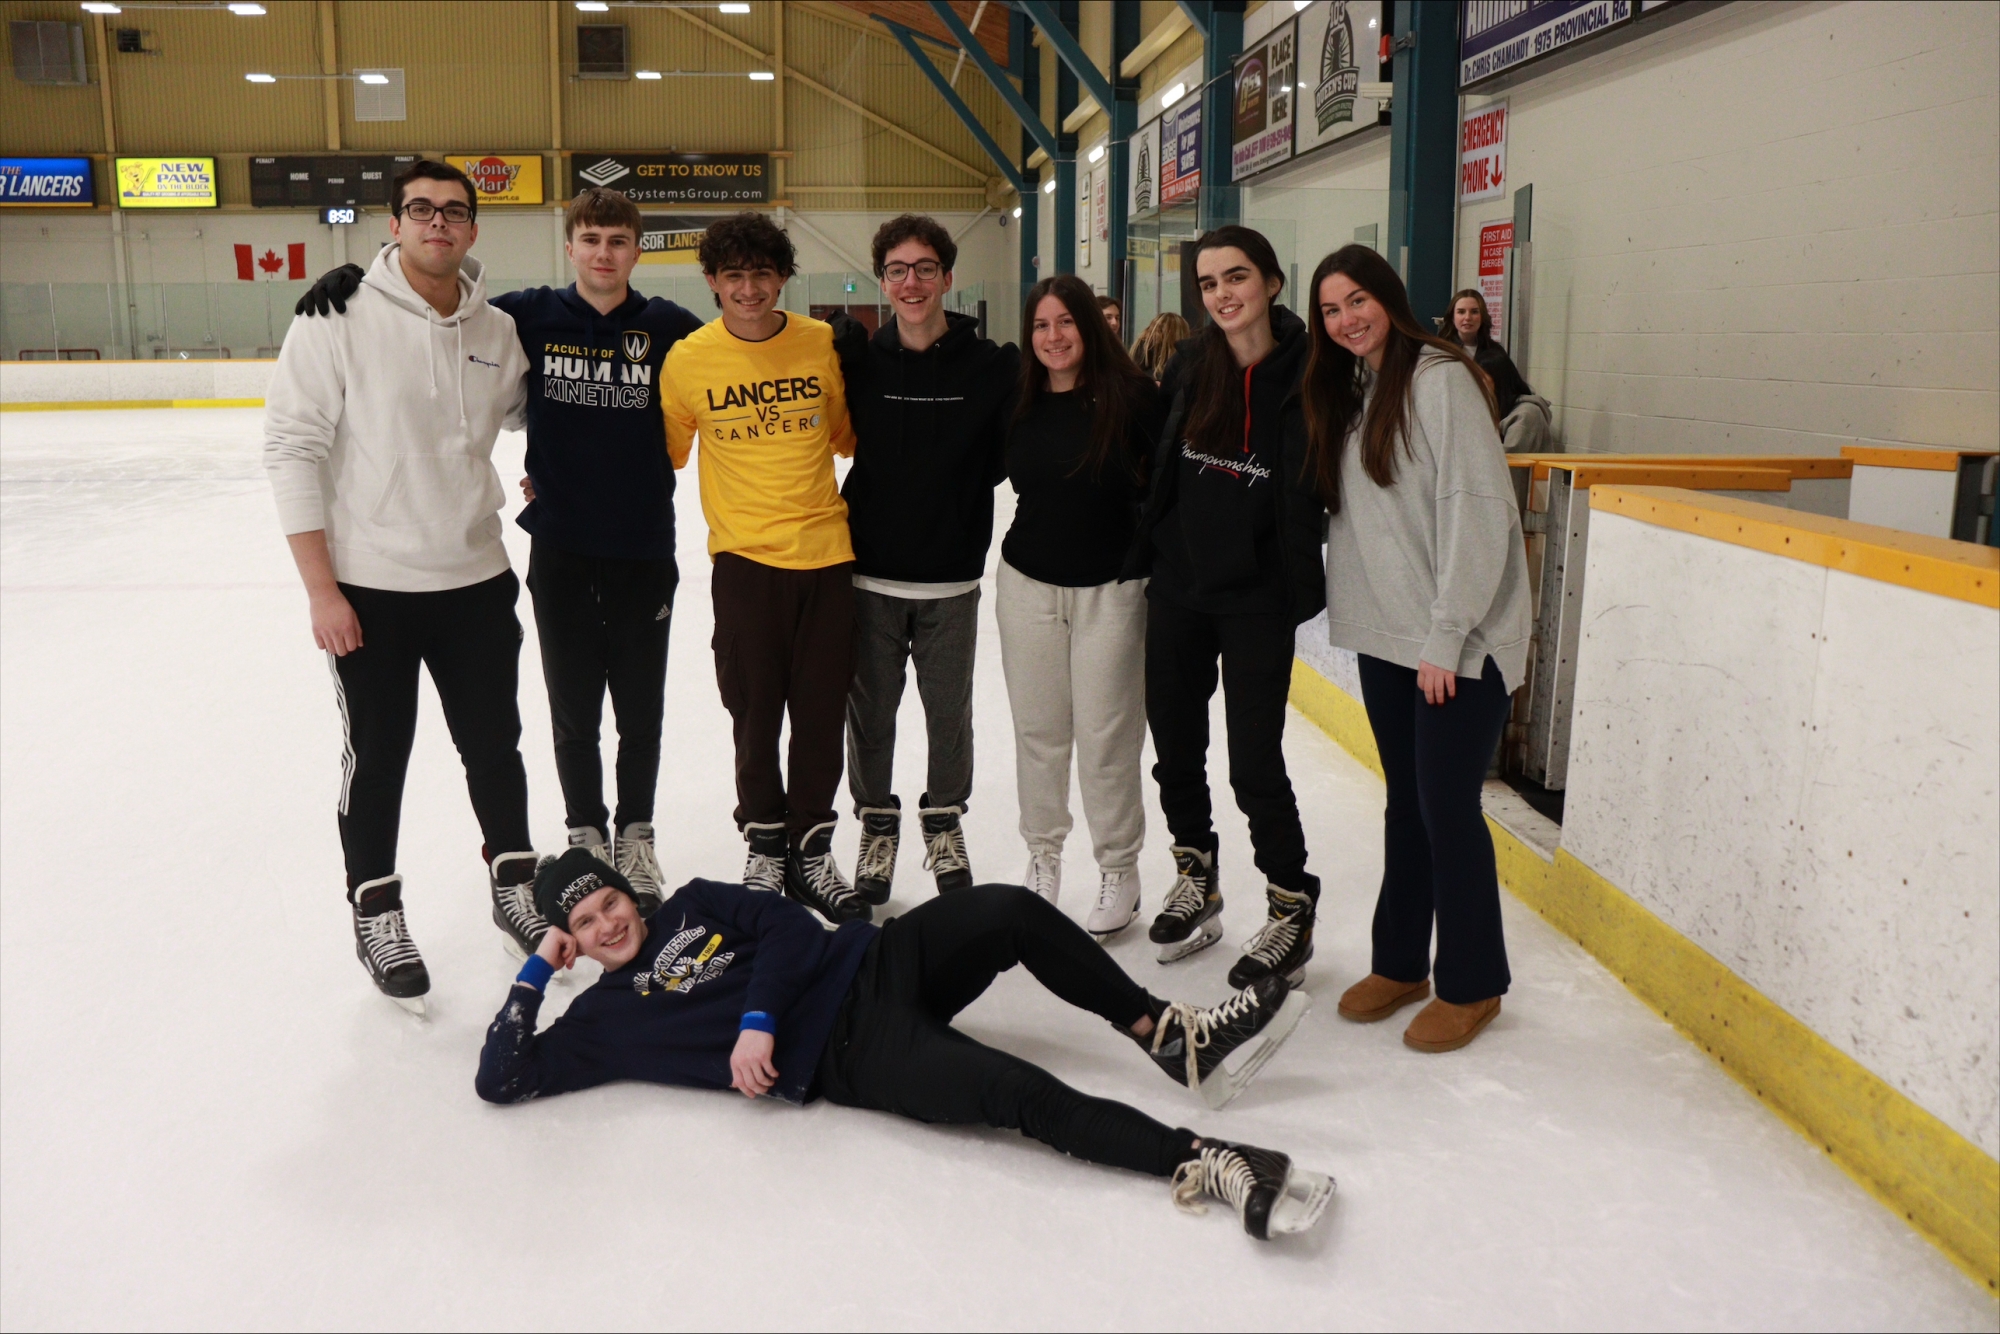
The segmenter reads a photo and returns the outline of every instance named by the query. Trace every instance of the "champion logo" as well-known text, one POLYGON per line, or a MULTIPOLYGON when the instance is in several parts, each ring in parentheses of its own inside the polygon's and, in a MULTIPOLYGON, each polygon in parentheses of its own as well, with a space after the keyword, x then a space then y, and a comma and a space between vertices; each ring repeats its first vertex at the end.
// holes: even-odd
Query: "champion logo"
POLYGON ((650 351, 650 336, 647 332, 627 330, 623 333, 622 340, 623 351, 628 361, 637 363, 645 361, 650 351))
POLYGON ((468 354, 468 361, 477 364, 491 368, 499 368, 497 363, 481 359, 477 356, 472 354, 468 354))
POLYGON ((595 186, 604 186, 630 173, 630 169, 611 158, 606 158, 593 165, 578 172, 580 178, 595 186))

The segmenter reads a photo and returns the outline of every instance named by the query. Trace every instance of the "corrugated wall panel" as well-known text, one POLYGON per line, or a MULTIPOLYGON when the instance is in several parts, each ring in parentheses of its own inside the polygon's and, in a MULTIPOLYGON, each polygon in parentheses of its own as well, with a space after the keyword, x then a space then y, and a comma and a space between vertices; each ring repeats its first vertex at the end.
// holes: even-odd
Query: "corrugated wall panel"
POLYGON ((550 141, 547 8, 538 2, 498 4, 435 0, 420 4, 375 3, 370 0, 345 0, 336 7, 337 40, 343 69, 388 67, 404 69, 408 119, 403 122, 355 122, 351 87, 342 91, 343 144, 351 148, 390 150, 422 149, 468 151, 547 148, 550 141))
POLYGON ((319 71, 314 8, 310 0, 267 0, 268 14, 241 18, 224 10, 132 10, 107 20, 107 27, 139 27, 152 54, 111 54, 111 80, 118 151, 122 154, 208 154, 261 151, 310 151, 326 147, 321 84, 304 80, 256 86, 245 81, 246 73, 315 74, 319 71))
MULTIPOLYGON (((70 155, 103 151, 103 139, 99 88, 94 83, 83 86, 30 85, 11 77, 12 50, 8 50, 9 71, 0 76, 0 152, 24 155, 70 155)), ((74 5, 44 3, 0 3, 0 17, 8 21, 52 21, 77 22, 80 14, 74 5)), ((95 41, 85 23, 86 52, 93 81, 101 77, 95 41)))
MULTIPOLYGON (((752 83, 746 76, 751 69, 775 69, 773 64, 703 30, 676 11, 627 9, 583 16, 566 4, 563 10, 565 69, 565 144, 579 150, 765 151, 775 147, 775 92, 771 84, 752 83), (632 69, 740 72, 741 78, 663 78, 657 81, 566 78, 573 68, 577 22, 608 20, 626 25, 632 69)), ((712 10, 696 11, 702 21, 742 40, 767 56, 773 48, 777 17, 775 5, 758 5, 750 15, 721 15, 712 10)))

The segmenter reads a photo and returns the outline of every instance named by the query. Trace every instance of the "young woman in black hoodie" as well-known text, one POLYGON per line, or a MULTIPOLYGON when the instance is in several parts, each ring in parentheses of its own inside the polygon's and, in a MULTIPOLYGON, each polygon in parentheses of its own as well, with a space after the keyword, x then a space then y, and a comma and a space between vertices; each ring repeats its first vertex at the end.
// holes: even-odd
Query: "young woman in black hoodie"
POLYGON ((1305 430, 1297 392, 1310 343, 1303 322, 1275 302, 1285 282, 1279 262, 1264 235, 1232 224, 1209 231, 1196 243, 1195 272, 1211 323, 1179 348, 1161 383, 1173 399, 1151 472, 1151 489, 1123 578, 1151 576, 1146 651, 1147 714, 1157 753, 1155 769, 1178 875, 1150 932, 1163 963, 1185 957, 1219 940, 1222 899, 1207 769, 1209 704, 1220 678, 1225 694, 1231 785, 1250 825, 1256 863, 1267 879, 1268 919, 1229 973, 1235 987, 1275 972, 1297 981, 1309 957, 1319 881, 1305 869, 1308 851, 1281 749, 1297 626, 1323 608, 1323 508, 1305 478, 1305 430))

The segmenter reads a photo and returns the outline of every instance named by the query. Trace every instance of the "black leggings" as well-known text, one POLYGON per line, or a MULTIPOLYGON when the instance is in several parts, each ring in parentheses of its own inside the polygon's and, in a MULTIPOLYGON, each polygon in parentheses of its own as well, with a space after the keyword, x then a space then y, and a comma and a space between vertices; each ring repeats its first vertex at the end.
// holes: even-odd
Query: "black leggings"
POLYGON ((402 796, 417 720, 419 666, 428 669, 465 769, 469 794, 489 856, 530 849, 525 771, 518 747, 521 727, 517 701, 518 660, 522 631, 514 611, 520 585, 511 570, 477 584, 445 591, 409 593, 340 585, 360 622, 364 646, 339 658, 330 654, 344 730, 344 768, 338 812, 349 890, 395 872, 402 796))
POLYGON ((672 610, 678 579, 676 561, 597 558, 569 553, 537 539, 532 547, 528 577, 551 712, 556 765, 570 828, 594 827, 608 836, 600 736, 603 700, 609 688, 618 734, 615 826, 652 821, 660 763, 664 688, 672 610))
POLYGON ((1055 995, 1124 1029, 1151 1012, 1150 997, 1079 927, 1047 901, 1019 886, 982 885, 939 896, 890 921, 872 943, 835 1022, 817 1077, 820 1092, 836 1104, 886 1111, 928 1123, 986 1125, 1019 1131, 1080 1159, 1165 1176, 1193 1155, 1191 1131, 1172 1129, 1124 1104, 1081 1094, 1027 1061, 977 1042, 950 1027, 950 1020, 986 990, 997 975, 1021 963, 1055 995))

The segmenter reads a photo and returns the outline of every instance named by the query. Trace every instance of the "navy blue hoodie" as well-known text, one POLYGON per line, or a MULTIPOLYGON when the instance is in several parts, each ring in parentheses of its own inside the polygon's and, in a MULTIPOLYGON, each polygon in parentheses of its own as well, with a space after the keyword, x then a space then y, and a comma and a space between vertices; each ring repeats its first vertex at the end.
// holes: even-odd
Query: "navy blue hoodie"
POLYGON ((512 316, 530 362, 526 463, 536 496, 516 521, 539 540, 580 556, 666 561, 675 555, 674 480, 657 393, 659 371, 672 344, 703 326, 703 320, 675 303, 630 292, 625 303, 607 316, 599 312, 571 286, 531 288, 494 297, 490 303, 512 316))
POLYGON ((647 920, 648 935, 631 964, 606 973, 540 1036, 535 1031, 543 993, 517 982, 487 1033, 475 1086, 482 1100, 505 1104, 626 1079, 718 1090, 731 1087, 729 1061, 745 1014, 761 1010, 775 1023, 773 1063, 780 1073, 770 1095, 803 1103, 841 1003, 879 927, 852 921, 829 933, 810 912, 780 895, 696 878, 679 889, 647 920))

